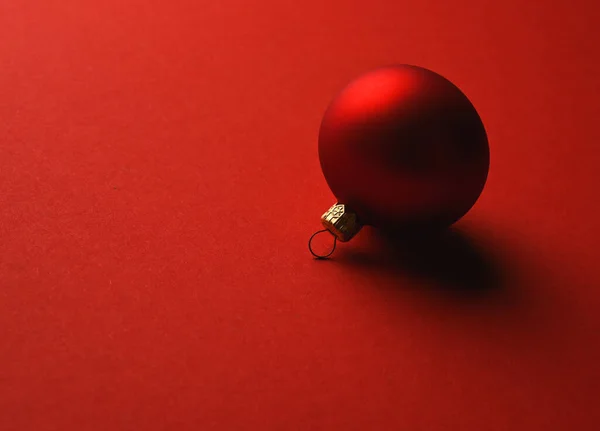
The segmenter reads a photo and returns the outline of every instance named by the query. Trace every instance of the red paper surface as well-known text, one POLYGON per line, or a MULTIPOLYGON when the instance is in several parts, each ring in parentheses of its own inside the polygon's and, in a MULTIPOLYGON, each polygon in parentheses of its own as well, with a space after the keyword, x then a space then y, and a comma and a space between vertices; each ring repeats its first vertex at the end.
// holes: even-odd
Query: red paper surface
POLYGON ((0 5, 0 427, 3 431, 46 430, 599 430, 600 295, 598 198, 600 61, 595 36, 599 17, 594 1, 557 1, 545 4, 517 1, 233 1, 2 1, 0 5), (316 140, 321 116, 332 97, 352 78, 379 65, 395 63, 419 64, 442 74, 459 86, 477 107, 489 133, 492 167, 484 194, 447 244, 425 244, 417 255, 397 256, 368 229, 336 252, 334 261, 313 261, 305 244, 319 226, 319 216, 334 202, 319 169, 316 140))

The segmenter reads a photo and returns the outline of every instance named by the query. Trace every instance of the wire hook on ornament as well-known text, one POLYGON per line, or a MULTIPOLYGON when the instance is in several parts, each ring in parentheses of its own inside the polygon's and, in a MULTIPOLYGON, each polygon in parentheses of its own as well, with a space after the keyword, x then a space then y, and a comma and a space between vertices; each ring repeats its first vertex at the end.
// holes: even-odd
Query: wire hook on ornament
POLYGON ((336 248, 337 244, 337 237, 331 233, 328 229, 324 229, 314 233, 310 238, 308 242, 308 246, 309 250, 313 256, 317 259, 326 259, 333 254, 336 248), (334 240, 333 243, 332 249, 326 254, 318 254, 313 250, 312 246, 312 242, 315 237, 316 236, 320 234, 326 232, 330 233, 334 240))

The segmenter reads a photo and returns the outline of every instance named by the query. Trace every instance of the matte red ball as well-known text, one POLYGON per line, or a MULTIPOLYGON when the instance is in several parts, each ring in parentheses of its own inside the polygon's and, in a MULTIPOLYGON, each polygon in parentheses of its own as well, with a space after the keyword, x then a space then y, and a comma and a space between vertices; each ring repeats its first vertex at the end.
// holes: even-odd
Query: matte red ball
POLYGON ((353 81, 332 101, 323 118, 319 135, 319 154, 322 170, 328 184, 338 201, 357 213, 359 220, 364 224, 392 230, 436 229, 448 227, 466 214, 480 196, 487 178, 489 166, 489 149, 485 128, 475 108, 464 94, 447 79, 432 71, 411 65, 399 65, 382 68, 366 73, 353 81))

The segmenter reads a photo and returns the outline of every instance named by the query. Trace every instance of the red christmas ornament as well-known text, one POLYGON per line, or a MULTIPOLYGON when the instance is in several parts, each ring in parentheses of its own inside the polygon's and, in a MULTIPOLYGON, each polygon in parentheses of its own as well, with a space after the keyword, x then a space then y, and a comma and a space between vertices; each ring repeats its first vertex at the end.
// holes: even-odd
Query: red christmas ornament
POLYGON ((480 195, 486 182, 489 166, 489 148, 484 126, 476 110, 466 96, 452 83, 438 74, 420 67, 408 65, 400 65, 380 68, 362 75, 353 81, 332 101, 323 118, 319 136, 319 154, 322 171, 329 186, 339 202, 322 216, 323 226, 339 240, 348 241, 365 225, 398 232, 415 232, 448 227, 468 212, 480 195))

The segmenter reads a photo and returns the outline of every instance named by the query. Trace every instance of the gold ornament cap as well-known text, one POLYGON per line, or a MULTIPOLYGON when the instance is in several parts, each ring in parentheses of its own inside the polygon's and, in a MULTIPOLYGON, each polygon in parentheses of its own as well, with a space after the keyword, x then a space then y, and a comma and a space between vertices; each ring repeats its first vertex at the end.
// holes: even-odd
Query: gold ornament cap
POLYGON ((352 239, 361 229, 362 225, 358 220, 357 215, 344 204, 336 203, 323 214, 321 218, 321 221, 324 227, 336 237, 340 242, 346 242, 352 239))

